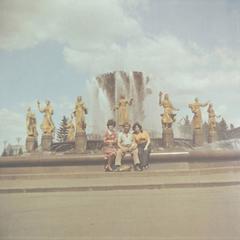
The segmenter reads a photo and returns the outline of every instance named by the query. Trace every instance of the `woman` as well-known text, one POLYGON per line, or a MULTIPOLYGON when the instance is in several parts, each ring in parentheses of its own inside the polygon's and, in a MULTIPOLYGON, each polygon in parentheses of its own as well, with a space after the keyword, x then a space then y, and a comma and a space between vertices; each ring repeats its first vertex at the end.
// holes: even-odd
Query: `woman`
POLYGON ((117 135, 114 129, 115 129, 116 123, 115 121, 111 119, 112 120, 108 120, 107 125, 107 130, 104 136, 104 146, 103 150, 105 155, 105 168, 104 166, 105 171, 112 171, 112 165, 115 159, 116 155, 117 139, 117 135))
POLYGON ((142 169, 146 169, 149 167, 149 163, 150 151, 151 151, 150 146, 150 138, 148 133, 146 132, 148 131, 143 131, 142 127, 139 123, 135 123, 133 126, 133 128, 135 140, 138 146, 138 150, 139 158, 141 166, 142 169))

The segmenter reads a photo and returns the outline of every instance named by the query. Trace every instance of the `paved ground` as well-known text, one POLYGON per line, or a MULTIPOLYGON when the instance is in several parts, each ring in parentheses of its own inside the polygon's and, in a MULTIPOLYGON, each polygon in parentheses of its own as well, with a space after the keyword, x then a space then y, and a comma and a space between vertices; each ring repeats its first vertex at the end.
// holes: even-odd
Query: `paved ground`
POLYGON ((99 239, 103 240, 114 239, 122 240, 129 239, 141 239, 187 240, 191 239, 198 240, 202 239, 211 240, 240 240, 240 230, 239 226, 240 218, 240 186, 233 186, 231 187, 192 188, 184 189, 175 189, 116 191, 100 192, 96 191, 78 192, 44 193, 6 194, 0 194, 0 240, 6 240, 14 239, 29 240, 52 239, 56 240, 99 239))
POLYGON ((186 163, 164 163, 152 165, 149 170, 141 172, 107 173, 103 172, 102 166, 80 166, 16 168, 0 168, 0 240, 76 240, 80 239, 121 240, 141 240, 145 239, 156 240, 240 240, 240 170, 239 163, 225 161, 216 163, 194 163, 190 165, 186 163))

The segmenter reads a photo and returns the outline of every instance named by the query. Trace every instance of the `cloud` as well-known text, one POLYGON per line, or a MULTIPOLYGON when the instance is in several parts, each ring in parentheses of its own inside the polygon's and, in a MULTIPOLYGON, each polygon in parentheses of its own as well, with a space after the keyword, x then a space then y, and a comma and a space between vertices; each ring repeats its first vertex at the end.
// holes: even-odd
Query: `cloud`
POLYGON ((94 75, 102 73, 121 69, 126 71, 139 70, 151 75, 153 93, 154 99, 157 99, 159 90, 162 90, 169 93, 180 108, 186 112, 188 111, 187 104, 197 96, 203 101, 211 100, 216 105, 232 106, 223 112, 219 109, 221 114, 225 113, 230 119, 236 112, 232 113, 233 109, 237 108, 237 104, 240 100, 238 92, 240 87, 240 56, 238 52, 227 49, 218 49, 206 50, 194 43, 187 43, 178 39, 173 36, 155 36, 153 39, 142 35, 142 38, 129 41, 126 46, 114 45, 100 52, 89 52, 85 55, 80 51, 72 49, 68 47, 64 50, 66 61, 76 67, 79 71, 94 75))
POLYGON ((36 1, 28 0, 22 1, 16 0, 10 1, 4 0, 0 2, 0 18, 1 24, 0 29, 1 33, 0 44, 0 48, 10 50, 21 49, 35 46, 40 43, 47 40, 54 40, 84 51, 93 51, 108 47, 114 38, 121 43, 133 38, 141 32, 140 27, 134 19, 126 16, 118 0, 105 0, 97 1, 93 0, 85 1, 67 0, 69 1, 59 0, 48 0, 36 1))

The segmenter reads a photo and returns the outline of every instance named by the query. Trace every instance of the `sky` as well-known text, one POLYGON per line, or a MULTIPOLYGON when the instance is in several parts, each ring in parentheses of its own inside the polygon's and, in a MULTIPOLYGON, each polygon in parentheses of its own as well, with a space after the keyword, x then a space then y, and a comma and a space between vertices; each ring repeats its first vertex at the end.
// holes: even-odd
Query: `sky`
MULTIPOLYGON (((5 140, 14 144, 17 137, 21 137, 24 144, 26 136, 25 116, 27 107, 31 106, 37 116, 38 126, 42 120, 42 115, 37 112, 36 101, 39 100, 43 105, 47 98, 52 102, 54 109, 54 120, 56 127, 63 115, 71 115, 77 95, 82 96, 87 105, 91 101, 87 83, 100 74, 120 70, 128 72, 133 71, 140 71, 149 76, 153 90, 152 99, 156 98, 156 106, 150 102, 152 115, 161 128, 159 115, 161 110, 157 104, 157 95, 160 90, 169 94, 175 106, 180 109, 178 117, 192 113, 186 106, 197 96, 202 102, 211 101, 217 114, 222 116, 230 123, 240 127, 239 102, 240 98, 240 1, 236 0, 101 0, 43 0, 39 1, 25 0, 0 0, 0 141, 1 148, 5 140)), ((91 108, 87 121, 91 124, 91 108)))

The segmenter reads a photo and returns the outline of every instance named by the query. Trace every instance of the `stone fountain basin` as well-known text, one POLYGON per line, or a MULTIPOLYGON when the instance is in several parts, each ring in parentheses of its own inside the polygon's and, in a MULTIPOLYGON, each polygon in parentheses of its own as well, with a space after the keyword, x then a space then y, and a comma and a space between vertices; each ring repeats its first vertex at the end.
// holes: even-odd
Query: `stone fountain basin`
MULTIPOLYGON (((59 166, 76 166, 99 165, 103 165, 104 161, 104 154, 77 154, 71 153, 71 154, 43 152, 42 153, 38 153, 26 154, 19 156, 0 157, 0 168, 18 167, 22 167, 59 166)), ((194 151, 182 151, 160 152, 152 152, 150 158, 151 164, 156 164, 176 162, 183 163, 196 164, 201 163, 205 165, 218 164, 222 165, 224 163, 234 165, 240 165, 240 150, 196 150, 194 151)), ((130 162, 130 155, 128 155, 124 158, 124 162, 130 162)))

